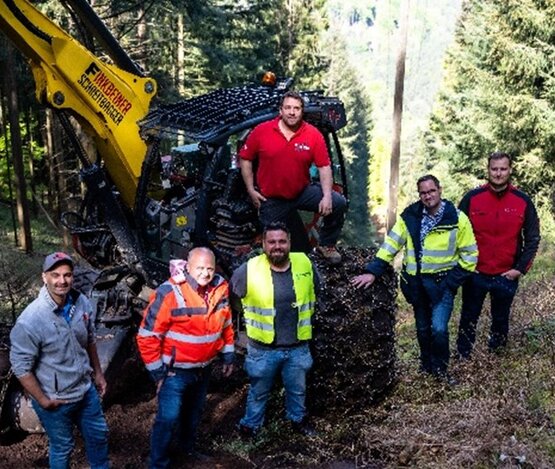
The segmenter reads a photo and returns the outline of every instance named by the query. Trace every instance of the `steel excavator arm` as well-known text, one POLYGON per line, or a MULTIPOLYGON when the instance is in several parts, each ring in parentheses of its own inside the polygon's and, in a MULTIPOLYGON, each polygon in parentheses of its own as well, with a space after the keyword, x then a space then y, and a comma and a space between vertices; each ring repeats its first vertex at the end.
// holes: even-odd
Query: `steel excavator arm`
POLYGON ((68 111, 94 140, 106 169, 120 193, 124 204, 133 208, 142 163, 147 152, 147 145, 140 136, 138 122, 148 114, 151 101, 156 93, 156 82, 152 78, 144 77, 141 71, 122 50, 87 3, 83 0, 73 0, 68 2, 87 28, 103 45, 108 47, 108 54, 117 65, 109 64, 101 60, 26 0, 0 0, 0 29, 28 59, 35 79, 37 100, 57 110, 68 111))

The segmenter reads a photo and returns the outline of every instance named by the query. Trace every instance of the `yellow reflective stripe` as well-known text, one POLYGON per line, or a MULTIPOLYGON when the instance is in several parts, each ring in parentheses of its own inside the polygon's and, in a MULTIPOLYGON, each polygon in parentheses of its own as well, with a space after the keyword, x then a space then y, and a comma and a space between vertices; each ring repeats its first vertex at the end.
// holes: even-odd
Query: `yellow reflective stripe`
POLYGON ((298 326, 301 327, 307 326, 311 326, 311 322, 310 317, 309 318, 303 319, 298 322, 298 326))
POLYGON ((274 308, 268 309, 270 308, 264 308, 253 306, 247 306, 245 305, 243 309, 245 313, 250 313, 257 314, 263 316, 274 316, 275 314, 275 310, 274 308))
POLYGON ((476 244, 472 244, 474 245, 464 246, 460 247, 459 250, 462 251, 471 251, 473 252, 478 250, 477 246, 476 244))
POLYGON ((265 323, 258 321, 255 320, 251 318, 245 317, 245 324, 258 329, 269 331, 273 331, 273 322, 271 323, 265 323))
POLYGON ((187 334, 178 333, 171 330, 167 332, 166 337, 176 340, 180 342, 196 344, 200 344, 211 343, 217 341, 221 336, 221 332, 205 335, 199 336, 187 334))
POLYGON ((477 255, 471 255, 463 254, 461 253, 460 255, 461 259, 467 262, 473 263, 477 263, 478 257, 477 255))
POLYGON ((386 242, 388 241, 385 241, 380 248, 381 249, 386 251, 394 255, 398 252, 398 249, 391 245, 386 242))
POLYGON ((398 234, 392 230, 388 233, 388 237, 395 241, 400 245, 404 244, 406 242, 406 238, 403 236, 398 234))
POLYGON ((450 257, 454 255, 456 251, 434 250, 430 250, 424 249, 422 253, 422 257, 450 257))
POLYGON ((458 264, 457 263, 456 261, 448 261, 450 262, 438 263, 422 263, 421 268, 423 272, 436 272, 450 268, 458 264))
POLYGON ((455 228, 450 232, 449 240, 448 251, 454 255, 456 250, 456 245, 458 230, 459 229, 455 228))
POLYGON ((303 312, 314 309, 315 305, 315 302, 309 302, 307 303, 299 306, 295 305, 292 306, 297 307, 299 312, 303 312))

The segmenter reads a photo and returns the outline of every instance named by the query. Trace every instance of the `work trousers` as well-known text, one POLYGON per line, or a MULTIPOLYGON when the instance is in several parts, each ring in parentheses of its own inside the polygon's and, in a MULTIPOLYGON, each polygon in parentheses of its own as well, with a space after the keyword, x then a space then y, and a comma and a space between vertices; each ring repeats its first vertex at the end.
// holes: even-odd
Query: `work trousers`
POLYGON ((510 280, 500 275, 487 275, 476 272, 463 286, 462 297, 462 307, 457 344, 458 355, 464 358, 468 358, 472 351, 476 335, 476 328, 485 298, 489 292, 490 297, 491 319, 490 333, 488 346, 491 352, 506 345, 508 336, 510 309, 518 287, 518 280, 510 280))
POLYGON ((70 458, 75 445, 74 434, 74 427, 77 426, 83 437, 88 462, 92 469, 109 469, 108 450, 108 428, 103 413, 99 396, 95 387, 92 385, 80 401, 61 405, 55 409, 49 410, 44 409, 33 398, 32 405, 48 437, 49 447, 49 461, 50 469, 70 469, 70 458))
POLYGON ((248 352, 245 362, 245 369, 249 377, 250 384, 245 415, 240 422, 244 426, 257 430, 263 425, 266 406, 277 374, 280 372, 285 390, 286 418, 294 422, 300 422, 306 415, 305 399, 306 395, 306 375, 313 363, 308 344, 304 344, 296 347, 287 347, 272 349, 266 349, 258 348, 248 345, 248 352))
MULTIPOLYGON (((260 209, 260 220, 263 226, 273 222, 286 222, 291 211, 296 210, 304 210, 317 213, 319 210, 319 204, 323 196, 323 192, 319 183, 312 183, 305 188, 297 198, 289 200, 274 198, 268 198, 266 202, 262 202, 260 209)), ((339 193, 332 191, 332 213, 324 217, 322 226, 319 235, 319 244, 323 246, 334 246, 339 238, 344 222, 345 213, 347 205, 346 199, 339 193)))
POLYGON ((420 349, 421 370, 440 376, 445 376, 449 361, 449 334, 448 325, 453 309, 455 292, 450 289, 437 277, 433 275, 422 275, 422 288, 417 300, 413 304, 415 318, 417 337, 420 349))
POLYGON ((169 451, 171 443, 175 440, 183 453, 193 453, 196 433, 200 420, 206 397, 211 370, 210 365, 202 368, 182 369, 169 372, 162 385, 158 394, 158 409, 152 431, 151 442, 150 469, 169 468, 170 460, 169 451))

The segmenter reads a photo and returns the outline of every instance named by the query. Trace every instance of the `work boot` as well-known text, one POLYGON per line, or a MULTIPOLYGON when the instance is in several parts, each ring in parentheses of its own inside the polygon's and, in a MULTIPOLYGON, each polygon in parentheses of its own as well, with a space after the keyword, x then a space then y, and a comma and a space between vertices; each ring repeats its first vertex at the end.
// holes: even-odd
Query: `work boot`
POLYGON ((316 250, 324 259, 332 265, 336 265, 341 263, 342 259, 341 255, 337 250, 335 246, 317 246, 316 250))
POLYGON ((317 434, 316 430, 310 421, 308 417, 304 417, 301 421, 297 422, 291 421, 293 431, 294 431, 305 436, 316 436, 317 434))
POLYGON ((240 436, 244 439, 251 439, 255 437, 258 431, 254 428, 249 427, 244 425, 240 423, 236 424, 236 429, 240 436))

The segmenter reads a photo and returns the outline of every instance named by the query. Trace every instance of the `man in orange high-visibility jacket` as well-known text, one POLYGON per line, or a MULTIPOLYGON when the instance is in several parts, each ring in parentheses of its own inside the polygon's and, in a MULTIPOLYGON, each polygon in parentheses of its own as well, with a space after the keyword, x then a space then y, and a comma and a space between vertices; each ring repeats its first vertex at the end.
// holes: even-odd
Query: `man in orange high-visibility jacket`
POLYGON ((174 436, 178 436, 180 449, 193 459, 200 455, 194 451, 195 437, 206 395, 212 362, 221 351, 223 358, 223 371, 225 376, 229 376, 233 370, 234 342, 228 283, 215 272, 215 256, 209 248, 195 248, 189 252, 185 275, 175 275, 158 287, 147 306, 137 338, 138 349, 146 366, 157 386, 158 409, 151 436, 150 468, 167 468, 170 462, 168 450, 174 436))

